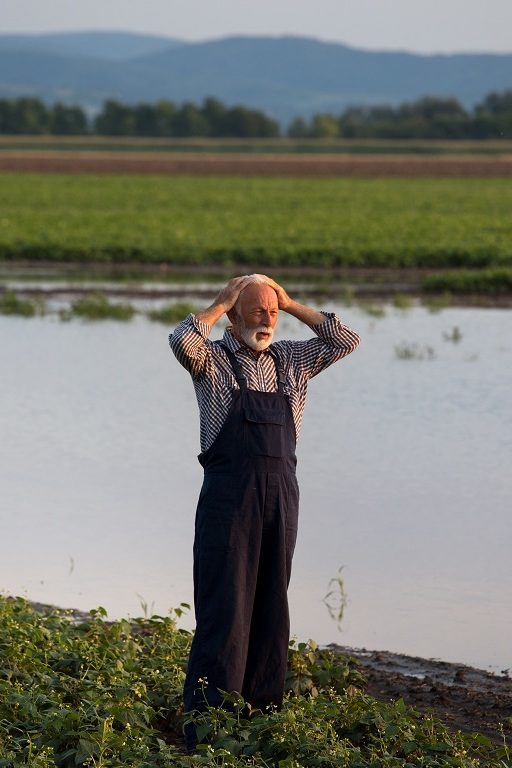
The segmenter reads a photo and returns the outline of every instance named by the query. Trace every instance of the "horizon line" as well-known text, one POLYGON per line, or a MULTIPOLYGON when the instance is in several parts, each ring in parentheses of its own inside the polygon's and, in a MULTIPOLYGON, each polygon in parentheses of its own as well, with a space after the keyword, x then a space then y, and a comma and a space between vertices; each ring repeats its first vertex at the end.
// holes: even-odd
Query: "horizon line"
POLYGON ((424 57, 470 55, 505 56, 512 55, 512 50, 497 50, 459 49, 423 51, 398 46, 389 48, 379 46, 371 47, 350 43, 340 40, 334 40, 304 33, 286 32, 253 33, 249 32, 233 32, 197 39, 191 39, 154 32, 129 29, 88 27, 76 29, 51 29, 35 31, 1 31, 0 37, 14 37, 18 36, 33 37, 41 37, 53 35, 107 34, 116 34, 148 37, 182 43, 186 45, 202 44, 237 38, 263 39, 268 38, 280 39, 287 38, 308 40, 329 45, 339 45, 351 49, 371 53, 387 53, 404 54, 424 57))

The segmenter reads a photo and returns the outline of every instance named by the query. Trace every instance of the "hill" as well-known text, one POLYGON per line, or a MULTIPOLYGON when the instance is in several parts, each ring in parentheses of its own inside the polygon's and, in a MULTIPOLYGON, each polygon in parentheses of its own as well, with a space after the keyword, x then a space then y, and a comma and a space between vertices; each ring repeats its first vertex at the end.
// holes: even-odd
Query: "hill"
POLYGON ((203 42, 188 43, 171 39, 115 33, 63 34, 44 36, 0 36, 0 97, 37 96, 51 102, 81 103, 94 111, 107 97, 130 103, 167 98, 179 102, 187 100, 198 102, 211 94, 228 104, 242 104, 263 110, 285 124, 297 115, 308 117, 319 111, 339 112, 353 104, 395 104, 427 95, 452 96, 470 108, 490 91, 512 88, 512 54, 465 54, 428 56, 402 52, 365 51, 339 44, 298 37, 231 37, 203 42))
POLYGON ((15 50, 27 52, 39 52, 72 56, 83 56, 118 61, 151 54, 173 46, 185 45, 185 43, 176 39, 157 36, 122 32, 93 31, 87 32, 52 33, 28 35, 0 35, 0 51, 15 50))

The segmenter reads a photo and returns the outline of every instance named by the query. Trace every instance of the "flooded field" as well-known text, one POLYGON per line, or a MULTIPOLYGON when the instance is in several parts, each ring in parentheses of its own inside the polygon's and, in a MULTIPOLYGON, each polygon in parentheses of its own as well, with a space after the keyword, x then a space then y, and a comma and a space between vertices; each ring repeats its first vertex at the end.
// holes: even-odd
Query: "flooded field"
MULTIPOLYGON (((301 519, 290 594, 293 631, 298 637, 458 661, 499 670, 510 667, 512 568, 510 564, 511 430, 512 311, 454 307, 435 313, 418 306, 403 311, 386 305, 382 311, 330 304, 363 337, 360 349, 312 382, 298 451, 301 492, 301 519), (348 601, 339 631, 323 600, 340 568, 348 601)), ((102 604, 113 617, 153 610, 162 613, 192 597, 191 556, 194 511, 201 480, 197 408, 191 383, 167 348, 167 327, 139 315, 129 323, 69 321, 51 315, 36 318, 0 317, 1 373, 0 427, 2 545, 0 588, 36 600, 87 609, 102 604)), ((305 338, 309 331, 283 314, 277 337, 305 338)), ((183 623, 193 626, 192 614, 183 623)))

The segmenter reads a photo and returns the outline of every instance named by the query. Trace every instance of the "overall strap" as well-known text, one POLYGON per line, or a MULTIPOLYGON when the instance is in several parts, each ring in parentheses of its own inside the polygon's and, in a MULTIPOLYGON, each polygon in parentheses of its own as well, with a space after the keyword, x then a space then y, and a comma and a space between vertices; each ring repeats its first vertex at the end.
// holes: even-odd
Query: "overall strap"
MULTIPOLYGON (((247 391, 247 378, 243 372, 239 362, 233 352, 221 341, 220 344, 227 355, 231 363, 234 372, 235 378, 242 392, 247 391)), ((286 381, 286 376, 285 371, 281 364, 278 356, 275 350, 269 348, 269 353, 273 360, 276 370, 278 385, 278 394, 284 394, 284 385, 286 381)))
POLYGON ((229 359, 234 372, 235 378, 239 386, 241 391, 244 392, 247 390, 247 379, 236 357, 232 351, 221 341, 220 344, 227 355, 229 359))
POLYGON ((278 381, 278 394, 284 394, 284 386, 286 382, 286 375, 285 370, 281 364, 279 357, 275 350, 269 347, 269 352, 274 362, 276 368, 276 372, 278 381))

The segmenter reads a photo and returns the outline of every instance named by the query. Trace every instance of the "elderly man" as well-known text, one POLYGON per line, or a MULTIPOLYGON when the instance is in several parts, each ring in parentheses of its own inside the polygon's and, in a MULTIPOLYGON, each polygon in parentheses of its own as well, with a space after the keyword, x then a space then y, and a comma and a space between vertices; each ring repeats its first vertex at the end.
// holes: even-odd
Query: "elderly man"
MULTIPOLYGON (((222 703, 222 691, 239 692, 253 709, 282 705, 289 638, 289 619, 287 593, 297 532, 299 493, 296 477, 295 445, 304 410, 308 380, 355 349, 360 337, 336 317, 293 301, 279 284, 262 274, 234 278, 222 289, 211 306, 181 322, 169 338, 171 349, 192 377, 200 411, 201 464, 205 473, 196 513, 194 552, 194 595, 196 629, 190 655, 184 693, 185 712, 222 703), (316 336, 307 341, 272 341, 280 310, 309 326, 316 336), (221 341, 211 342, 208 338, 212 326, 226 313, 231 323, 221 341)), ((194 746, 194 728, 185 729, 189 749, 194 746)))

